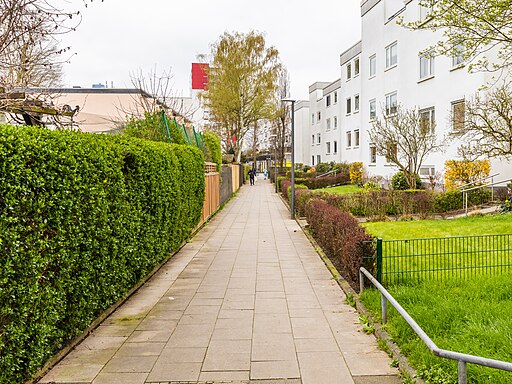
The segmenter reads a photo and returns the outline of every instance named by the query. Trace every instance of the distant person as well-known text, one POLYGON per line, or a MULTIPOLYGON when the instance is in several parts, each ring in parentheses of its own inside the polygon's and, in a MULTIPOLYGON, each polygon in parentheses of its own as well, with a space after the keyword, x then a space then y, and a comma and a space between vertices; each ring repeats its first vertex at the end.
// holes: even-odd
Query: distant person
POLYGON ((255 171, 254 169, 250 169, 248 174, 249 174, 250 181, 250 185, 254 185, 255 179, 255 171))
POLYGON ((268 179, 267 178, 267 171, 265 168, 263 173, 264 175, 264 180, 268 179))

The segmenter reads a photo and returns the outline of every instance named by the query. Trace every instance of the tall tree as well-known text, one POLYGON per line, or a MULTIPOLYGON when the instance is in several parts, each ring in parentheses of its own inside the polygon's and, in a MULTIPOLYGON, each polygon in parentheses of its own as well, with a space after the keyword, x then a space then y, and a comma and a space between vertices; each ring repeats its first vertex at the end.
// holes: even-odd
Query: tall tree
POLYGON ((277 90, 276 89, 275 112, 273 122, 275 138, 277 157, 276 161, 280 164, 280 167, 284 167, 286 150, 287 150, 287 139, 291 133, 290 131, 291 109, 290 103, 284 102, 282 100, 290 96, 290 81, 287 69, 283 66, 279 76, 279 84, 277 90))
POLYGON ((466 100, 464 108, 458 115, 455 111, 452 117, 454 129, 452 135, 461 139, 463 144, 458 147, 459 155, 465 159, 472 160, 479 158, 495 158, 512 159, 512 87, 507 83, 503 83, 476 94, 473 98, 466 100))
POLYGON ((416 108, 406 109, 399 105, 390 110, 382 112, 382 116, 374 121, 373 126, 369 132, 370 140, 376 148, 377 154, 386 157, 389 162, 394 164, 402 171, 403 171, 409 186, 415 186, 416 175, 418 175, 423 162, 428 154, 441 150, 443 147, 442 141, 437 140, 435 132, 435 123, 429 118, 423 117, 416 108))
POLYGON ((247 34, 237 33, 225 33, 211 46, 208 88, 203 95, 205 106, 210 110, 210 119, 214 122, 213 126, 221 129, 220 135, 224 136, 225 147, 231 147, 235 155, 236 160, 240 161, 244 140, 248 132, 258 126, 259 122, 272 116, 273 108, 273 97, 277 84, 277 80, 280 66, 278 50, 273 47, 267 47, 264 36, 253 31, 247 34))
POLYGON ((425 30, 443 30, 443 38, 435 45, 438 53, 450 56, 460 56, 464 61, 471 62, 469 68, 497 71, 506 68, 510 65, 512 57, 512 0, 419 0, 427 19, 419 20, 405 25, 414 29, 425 30))

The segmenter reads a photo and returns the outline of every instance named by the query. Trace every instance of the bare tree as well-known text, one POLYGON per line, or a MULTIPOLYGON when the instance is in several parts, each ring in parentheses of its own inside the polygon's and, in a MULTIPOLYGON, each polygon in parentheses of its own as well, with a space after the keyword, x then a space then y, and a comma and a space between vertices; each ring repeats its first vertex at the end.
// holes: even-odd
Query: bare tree
POLYGON ((369 132, 370 138, 376 149, 378 155, 385 156, 388 161, 396 165, 405 175, 409 185, 411 187, 416 185, 415 181, 416 177, 419 173, 421 166, 427 155, 433 152, 440 151, 444 146, 442 142, 437 140, 435 132, 435 122, 424 118, 416 108, 406 109, 399 105, 390 110, 386 111, 383 110, 382 117, 375 120, 372 128, 369 132))
POLYGON ((454 130, 452 135, 462 139, 463 144, 459 146, 458 151, 460 156, 466 159, 472 160, 480 157, 487 158, 497 158, 512 159, 512 90, 509 83, 504 82, 503 84, 478 93, 471 99, 466 101, 463 116, 451 116, 454 122, 454 130))

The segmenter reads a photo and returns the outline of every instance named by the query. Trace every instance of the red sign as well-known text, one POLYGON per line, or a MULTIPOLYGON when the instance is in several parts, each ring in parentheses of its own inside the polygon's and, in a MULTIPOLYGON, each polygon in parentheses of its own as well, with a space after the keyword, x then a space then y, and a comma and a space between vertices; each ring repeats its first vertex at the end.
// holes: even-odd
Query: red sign
POLYGON ((207 72, 209 67, 207 63, 192 63, 192 90, 206 90, 208 83, 208 76, 207 72))

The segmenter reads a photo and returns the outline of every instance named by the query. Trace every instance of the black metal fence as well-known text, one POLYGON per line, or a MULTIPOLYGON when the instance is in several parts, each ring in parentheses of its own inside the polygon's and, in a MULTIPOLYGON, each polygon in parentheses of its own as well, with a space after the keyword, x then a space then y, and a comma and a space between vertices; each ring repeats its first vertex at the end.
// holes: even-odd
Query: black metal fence
POLYGON ((376 277, 378 281, 385 285, 426 280, 442 280, 454 278, 467 279, 477 275, 497 275, 512 271, 512 233, 502 235, 494 235, 401 240, 388 240, 376 239, 374 245, 376 250, 374 260, 376 267, 376 277))

